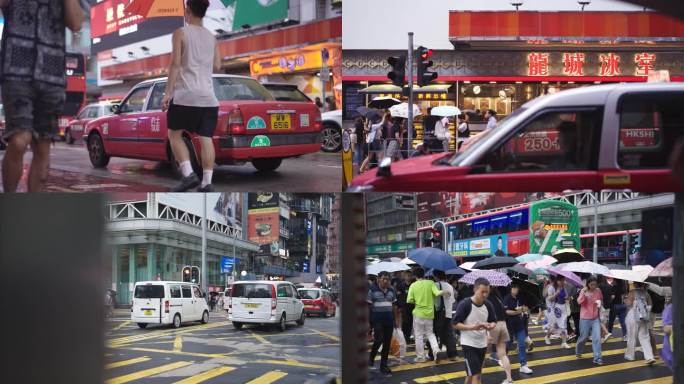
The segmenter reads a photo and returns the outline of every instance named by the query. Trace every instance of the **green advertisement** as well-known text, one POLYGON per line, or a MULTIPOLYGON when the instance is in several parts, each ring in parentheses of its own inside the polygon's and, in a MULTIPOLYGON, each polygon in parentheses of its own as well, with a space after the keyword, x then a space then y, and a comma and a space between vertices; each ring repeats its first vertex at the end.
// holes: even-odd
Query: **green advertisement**
POLYGON ((367 253, 370 254, 382 253, 397 252, 403 251, 410 250, 415 248, 415 242, 401 242, 403 243, 380 244, 367 246, 367 253))
POLYGON ((288 9, 289 7, 288 0, 221 0, 233 15, 232 31, 236 31, 240 30, 247 25, 252 27, 270 23, 288 18, 288 9))
POLYGON ((542 201, 533 203, 530 207, 530 214, 529 218, 530 228, 530 253, 546 254, 549 255, 555 251, 562 248, 573 248, 579 250, 580 241, 579 236, 580 233, 577 207, 571 204, 560 201, 542 201))

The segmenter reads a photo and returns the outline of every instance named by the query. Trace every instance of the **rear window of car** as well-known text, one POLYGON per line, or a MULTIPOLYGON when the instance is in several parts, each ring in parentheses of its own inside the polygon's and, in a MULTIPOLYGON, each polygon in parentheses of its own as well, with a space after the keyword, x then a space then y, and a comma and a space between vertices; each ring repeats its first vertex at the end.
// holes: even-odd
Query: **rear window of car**
POLYGON ((215 93, 218 100, 221 101, 244 100, 250 100, 273 101, 273 97, 266 88, 255 80, 249 78, 231 77, 215 77, 213 80, 215 93))
POLYGON ((319 298, 320 296, 320 291, 318 290, 312 290, 302 289, 298 291, 302 299, 312 299, 314 300, 319 298))
POLYGON ((294 87, 276 86, 267 86, 266 87, 274 97, 278 101, 283 101, 306 102, 311 102, 311 100, 303 93, 294 87))
POLYGON ((232 297, 241 298, 272 298, 271 286, 267 284, 258 284, 234 284, 233 286, 232 297))
POLYGON ((164 298, 164 285, 140 285, 136 286, 134 296, 137 299, 164 298))

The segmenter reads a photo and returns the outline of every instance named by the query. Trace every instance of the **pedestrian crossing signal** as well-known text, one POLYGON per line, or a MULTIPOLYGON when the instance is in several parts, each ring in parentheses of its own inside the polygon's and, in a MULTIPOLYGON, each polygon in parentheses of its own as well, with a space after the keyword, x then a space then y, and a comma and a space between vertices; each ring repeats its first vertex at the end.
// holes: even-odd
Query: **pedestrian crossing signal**
POLYGON ((428 60, 434 55, 432 50, 422 46, 417 48, 417 75, 418 85, 422 87, 437 79, 438 73, 430 71, 430 67, 434 64, 432 60, 428 60))
POLYGON ((392 68, 392 71, 388 73, 387 77, 392 80, 393 84, 403 88, 405 82, 406 60, 406 56, 400 56, 394 57, 388 57, 388 62, 392 68))

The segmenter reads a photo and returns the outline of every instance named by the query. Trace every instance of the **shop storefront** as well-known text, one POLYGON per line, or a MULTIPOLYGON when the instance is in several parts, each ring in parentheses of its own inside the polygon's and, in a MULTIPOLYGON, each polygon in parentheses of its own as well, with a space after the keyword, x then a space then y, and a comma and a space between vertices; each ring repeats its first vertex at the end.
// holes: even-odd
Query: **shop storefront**
MULTIPOLYGON (((485 124, 482 115, 489 109, 496 111, 499 119, 506 116, 531 99, 570 88, 599 84, 647 81, 649 74, 663 70, 669 71, 670 81, 684 81, 684 22, 652 12, 468 12, 452 11, 450 15, 449 39, 453 46, 453 50, 434 51, 432 68, 440 75, 432 87, 440 87, 439 91, 426 93, 418 90, 415 99, 424 114, 430 106, 453 105, 468 113, 472 130, 483 129, 485 124)), ((401 96, 398 88, 393 91, 386 74, 391 70, 386 58, 406 53, 397 51, 345 50, 343 65, 343 98, 345 119, 354 119, 357 107, 365 105, 376 96, 401 96)), ((421 130, 418 117, 416 127, 416 137, 420 140, 421 130)))

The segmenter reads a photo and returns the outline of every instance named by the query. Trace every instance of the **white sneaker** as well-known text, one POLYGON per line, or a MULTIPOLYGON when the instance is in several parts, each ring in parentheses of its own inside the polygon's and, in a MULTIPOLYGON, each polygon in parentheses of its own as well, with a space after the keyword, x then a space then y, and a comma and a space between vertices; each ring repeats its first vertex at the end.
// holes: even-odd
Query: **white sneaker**
POLYGON ((527 374, 531 374, 534 372, 526 365, 522 366, 519 368, 520 373, 527 374))
POLYGON ((625 342, 627 341, 627 336, 623 336, 622 340, 625 342))
POLYGON ((417 357, 414 359, 414 363, 423 363, 427 361, 426 358, 422 357, 417 357))
POLYGON ((505 379, 507 380, 502 381, 502 383, 500 384, 513 384, 513 381, 511 380, 505 379))
POLYGON ((569 349, 572 348, 571 346, 566 343, 562 343, 561 346, 561 348, 569 349))
POLYGON ((613 336, 609 333, 602 339, 602 343, 604 343, 612 337, 613 336))
POLYGON ((547 345, 551 345, 551 342, 549 337, 547 336, 545 336, 545 344, 547 345))

